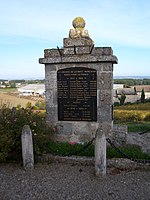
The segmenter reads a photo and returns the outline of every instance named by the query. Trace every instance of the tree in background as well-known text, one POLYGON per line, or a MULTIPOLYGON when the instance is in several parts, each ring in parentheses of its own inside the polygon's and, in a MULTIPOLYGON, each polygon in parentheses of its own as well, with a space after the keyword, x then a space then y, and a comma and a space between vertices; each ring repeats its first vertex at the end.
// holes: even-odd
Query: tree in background
POLYGON ((144 89, 142 89, 141 94, 141 103, 145 103, 145 94, 144 89))
POLYGON ((16 83, 15 82, 11 82, 10 85, 11 88, 16 88, 16 83))
POLYGON ((123 92, 119 98, 118 96, 119 102, 120 100, 120 105, 124 105, 126 97, 126 96, 123 92))

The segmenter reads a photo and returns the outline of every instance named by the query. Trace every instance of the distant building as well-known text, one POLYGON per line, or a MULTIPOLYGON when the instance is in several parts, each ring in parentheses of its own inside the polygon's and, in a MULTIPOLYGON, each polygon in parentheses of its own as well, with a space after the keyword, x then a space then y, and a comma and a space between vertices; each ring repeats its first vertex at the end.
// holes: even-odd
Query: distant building
POLYGON ((8 81, 3 80, 5 81, 0 81, 0 88, 6 88, 7 87, 8 81))
POLYGON ((0 84, 0 88, 6 88, 6 85, 4 85, 0 84))
POLYGON ((139 96, 141 96, 141 92, 143 88, 144 89, 145 97, 146 99, 150 99, 150 85, 136 85, 131 87, 135 87, 136 91, 139 96))
POLYGON ((18 88, 21 87, 22 84, 20 83, 16 83, 16 87, 18 88))
POLYGON ((43 84, 30 84, 28 85, 27 85, 23 87, 18 88, 19 95, 22 96, 40 96, 44 97, 45 95, 45 85, 43 84))
POLYGON ((113 98, 114 102, 118 102, 118 103, 120 102, 119 99, 121 96, 121 94, 125 94, 126 97, 125 102, 126 103, 132 103, 136 102, 140 100, 140 96, 137 92, 135 87, 129 88, 124 88, 124 85, 122 84, 114 84, 113 94, 113 98))
POLYGON ((113 89, 116 90, 114 89, 119 89, 124 88, 124 84, 113 84, 113 89))

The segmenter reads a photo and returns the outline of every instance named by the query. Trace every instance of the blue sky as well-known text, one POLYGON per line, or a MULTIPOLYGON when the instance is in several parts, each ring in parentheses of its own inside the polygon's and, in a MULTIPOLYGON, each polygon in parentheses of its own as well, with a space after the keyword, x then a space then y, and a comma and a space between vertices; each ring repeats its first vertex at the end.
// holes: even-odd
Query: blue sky
POLYGON ((63 38, 68 37, 69 29, 72 28, 72 20, 78 16, 82 16, 86 22, 86 28, 88 31, 96 46, 100 47, 109 46, 113 48, 114 55, 118 56, 118 64, 114 66, 114 75, 119 76, 128 76, 132 75, 139 76, 150 76, 150 0, 77 0, 26 0, 6 0, 4 1, 0 0, 0 6, 1 10, 0 15, 0 78, 7 79, 38 78, 44 78, 44 65, 38 64, 38 59, 44 55, 44 49, 51 48, 62 47, 63 38))

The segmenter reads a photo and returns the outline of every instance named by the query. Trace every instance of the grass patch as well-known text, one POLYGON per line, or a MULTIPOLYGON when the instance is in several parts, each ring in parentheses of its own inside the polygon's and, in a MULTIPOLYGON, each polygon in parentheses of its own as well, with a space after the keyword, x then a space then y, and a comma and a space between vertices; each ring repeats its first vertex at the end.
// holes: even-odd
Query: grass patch
POLYGON ((116 124, 120 124, 127 125, 128 127, 128 131, 131 132, 143 132, 149 130, 150 130, 150 103, 146 103, 142 104, 143 103, 136 103, 138 104, 125 105, 119 106, 115 106, 114 109, 114 123, 116 124))
MULTIPOLYGON (((88 148, 83 151, 81 151, 86 144, 85 145, 77 144, 72 145, 68 143, 64 143, 56 142, 50 141, 52 142, 47 142, 47 144, 45 146, 45 153, 50 153, 56 155, 64 156, 73 155, 82 156, 93 157, 94 155, 94 145, 90 145, 88 148)), ((120 147, 119 148, 120 150, 131 157, 136 158, 134 159, 139 159, 150 160, 150 156, 147 154, 142 152, 140 147, 136 145, 126 145, 128 146, 120 147)), ((107 148, 107 158, 111 159, 112 158, 123 158, 123 156, 117 152, 116 151, 116 150, 109 146, 107 148)))
POLYGON ((120 125, 127 125, 128 129, 128 132, 135 132, 140 133, 146 131, 150 132, 150 123, 146 122, 139 122, 137 123, 133 122, 129 122, 125 123, 119 123, 121 124, 117 123, 115 124, 120 125))
POLYGON ((115 110, 114 113, 114 121, 118 123, 131 122, 135 122, 150 121, 150 111, 146 111, 134 110, 115 110))
MULTIPOLYGON (((142 152, 140 147, 136 145, 126 145, 128 146, 120 147, 118 148, 124 153, 130 157, 137 159, 148 160, 150 160, 150 156, 147 154, 142 152)), ((110 158, 125 158, 117 152, 116 151, 116 150, 111 147, 108 147, 107 150, 107 157, 110 158)))
MULTIPOLYGON (((76 144, 72 145, 68 143, 64 143, 49 141, 44 144, 44 149, 43 153, 45 154, 49 153, 53 155, 64 156, 74 156, 72 155, 79 156, 94 157, 94 145, 90 145, 88 148, 83 151, 80 150, 82 150, 84 145, 78 144, 76 144)), ((141 160, 150 160, 150 155, 147 154, 142 152, 140 147, 136 145, 125 145, 127 146, 119 147, 118 147, 120 150, 130 157, 141 160)), ((126 158, 120 154, 114 149, 110 146, 108 146, 107 149, 107 159, 118 158, 126 158)), ((7 157, 6 162, 20 162, 22 159, 21 154, 16 153, 14 152, 10 152, 9 156, 7 157)), ((35 161, 37 158, 37 153, 35 156, 35 161)))
POLYGON ((129 123, 127 124, 128 128, 128 132, 136 132, 141 133, 139 132, 149 131, 150 133, 150 123, 146 123, 144 122, 142 123, 137 123, 139 124, 135 123, 129 123))
POLYGON ((46 153, 50 153, 55 155, 66 156, 70 155, 85 156, 89 157, 94 156, 94 147, 95 146, 91 145, 86 149, 83 152, 82 150, 84 146, 85 145, 80 144, 76 144, 72 145, 68 143, 65 143, 57 142, 50 141, 46 143, 45 146, 44 152, 46 153))
POLYGON ((140 103, 128 105, 116 106, 113 108, 116 110, 131 110, 138 111, 136 110, 141 111, 150 111, 150 103, 149 102, 147 103, 140 103))
POLYGON ((18 90, 15 88, 0 88, 0 93, 3 93, 14 92, 18 90))
POLYGON ((114 109, 114 121, 117 123, 136 122, 144 122, 142 121, 150 122, 150 103, 146 103, 142 104, 143 103, 139 103, 137 104, 125 105, 119 106, 115 106, 114 109))

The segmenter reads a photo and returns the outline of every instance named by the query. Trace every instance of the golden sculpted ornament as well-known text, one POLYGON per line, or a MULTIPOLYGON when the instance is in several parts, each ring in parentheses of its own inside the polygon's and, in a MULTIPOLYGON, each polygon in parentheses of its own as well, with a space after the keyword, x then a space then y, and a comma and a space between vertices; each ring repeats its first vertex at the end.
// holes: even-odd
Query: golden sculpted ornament
POLYGON ((72 24, 74 28, 75 29, 70 29, 69 33, 69 37, 72 38, 79 38, 83 37, 86 38, 90 38, 88 32, 89 31, 84 29, 85 25, 85 20, 81 17, 77 17, 73 20, 72 24))

